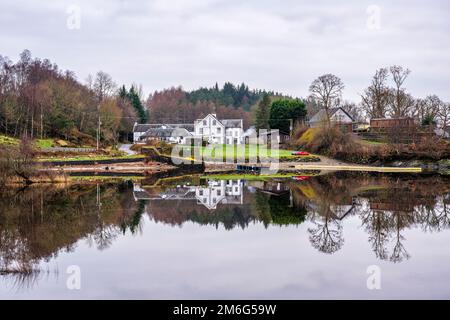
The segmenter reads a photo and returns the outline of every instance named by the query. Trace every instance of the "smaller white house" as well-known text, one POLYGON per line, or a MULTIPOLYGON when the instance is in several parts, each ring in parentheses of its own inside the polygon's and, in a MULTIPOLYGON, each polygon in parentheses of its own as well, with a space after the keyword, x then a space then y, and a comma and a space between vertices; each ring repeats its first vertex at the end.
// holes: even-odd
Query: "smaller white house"
POLYGON ((185 143, 187 138, 192 137, 193 125, 185 124, 139 124, 135 123, 133 129, 133 142, 136 144, 142 144, 147 142, 151 140, 155 140, 164 141, 170 143, 185 143))
POLYGON ((200 138, 206 140, 210 143, 219 144, 239 144, 243 143, 243 119, 225 119, 219 120, 215 114, 209 114, 201 119, 197 119, 194 124, 194 132, 193 134, 195 138, 200 138))
MULTIPOLYGON (((330 122, 344 127, 348 129, 348 131, 352 131, 352 127, 354 120, 342 107, 338 107, 336 108, 331 108, 329 111, 330 122)), ((308 122, 310 127, 319 127, 324 125, 327 121, 327 115, 325 109, 322 109, 314 115, 308 122)))

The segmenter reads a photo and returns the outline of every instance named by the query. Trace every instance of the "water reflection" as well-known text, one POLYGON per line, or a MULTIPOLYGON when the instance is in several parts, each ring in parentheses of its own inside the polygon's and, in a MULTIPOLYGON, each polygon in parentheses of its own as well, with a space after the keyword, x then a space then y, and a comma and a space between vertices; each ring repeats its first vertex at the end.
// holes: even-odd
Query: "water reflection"
POLYGON ((411 257, 405 242, 404 232, 409 229, 420 228, 425 232, 440 232, 450 228, 450 185, 448 179, 441 177, 370 175, 326 175, 298 181, 290 180, 252 181, 236 180, 184 181, 164 186, 150 186, 128 183, 114 184, 67 186, 40 186, 2 191, 0 199, 0 274, 34 275, 38 263, 56 258, 62 252, 72 252, 76 250, 77 241, 82 240, 101 251, 113 245, 116 238, 143 231, 142 218, 146 215, 155 222, 178 227, 188 222, 204 225, 222 226, 227 230, 235 228, 247 228, 250 224, 261 223, 267 228, 271 226, 297 226, 305 224, 311 246, 323 253, 332 254, 344 247, 344 222, 351 217, 358 218, 375 255, 378 259, 394 262, 401 262, 411 257))

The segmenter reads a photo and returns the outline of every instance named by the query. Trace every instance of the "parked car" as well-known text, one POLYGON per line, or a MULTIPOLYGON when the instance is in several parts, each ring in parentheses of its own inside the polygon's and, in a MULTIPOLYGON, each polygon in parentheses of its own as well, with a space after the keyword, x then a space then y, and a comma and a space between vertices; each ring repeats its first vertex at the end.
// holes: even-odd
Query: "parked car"
POLYGON ((304 156, 310 155, 311 154, 305 151, 296 151, 291 153, 293 154, 291 155, 304 156))

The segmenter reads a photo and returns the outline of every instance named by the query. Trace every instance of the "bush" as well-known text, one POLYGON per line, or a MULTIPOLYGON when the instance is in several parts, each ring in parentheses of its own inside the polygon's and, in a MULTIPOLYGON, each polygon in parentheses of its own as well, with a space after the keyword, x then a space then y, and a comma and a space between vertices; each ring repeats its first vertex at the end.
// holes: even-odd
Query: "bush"
POLYGON ((417 143, 404 144, 396 143, 377 145, 363 145, 355 140, 353 134, 344 132, 337 127, 323 127, 321 128, 311 128, 305 131, 300 138, 295 139, 295 146, 306 150, 313 153, 321 154, 338 159, 358 163, 369 163, 377 161, 412 160, 436 160, 445 159, 450 157, 450 142, 433 135, 425 135, 417 143))
POLYGON ((321 154, 334 158, 353 162, 364 163, 370 162, 385 152, 382 147, 364 146, 356 142, 352 134, 347 132, 343 132, 338 126, 330 126, 332 127, 311 128, 305 131, 301 137, 297 141, 297 146, 309 151, 309 152, 321 154))
POLYGON ((0 184, 3 185, 12 178, 22 178, 27 184, 31 184, 31 177, 35 174, 34 161, 35 152, 32 144, 30 140, 26 138, 23 138, 18 146, 0 146, 0 184))

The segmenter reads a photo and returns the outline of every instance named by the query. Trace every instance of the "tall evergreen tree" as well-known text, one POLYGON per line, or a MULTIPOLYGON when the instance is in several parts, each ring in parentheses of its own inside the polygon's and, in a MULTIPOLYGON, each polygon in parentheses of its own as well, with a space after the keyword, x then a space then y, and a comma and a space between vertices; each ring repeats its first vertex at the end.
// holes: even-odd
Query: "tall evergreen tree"
POLYGON ((143 123, 147 122, 147 113, 137 92, 134 86, 131 86, 130 90, 128 92, 126 89, 124 85, 119 89, 119 96, 122 98, 126 98, 128 99, 135 109, 139 117, 140 122, 143 123))
POLYGON ((264 94, 264 95, 261 101, 259 102, 258 107, 256 111, 256 116, 255 123, 256 129, 269 129, 270 104, 271 103, 270 98, 268 94, 264 94))

